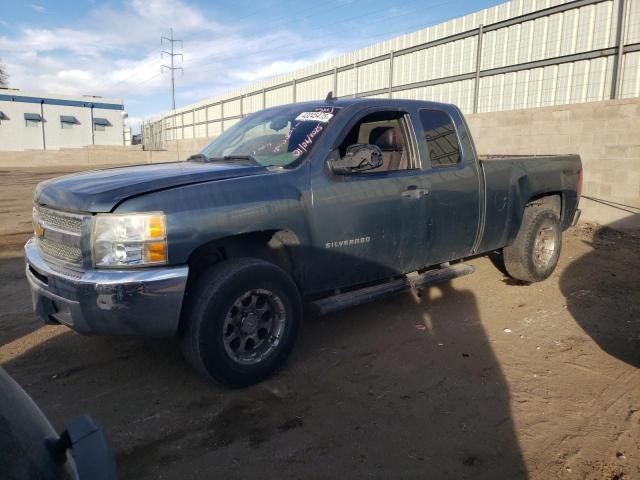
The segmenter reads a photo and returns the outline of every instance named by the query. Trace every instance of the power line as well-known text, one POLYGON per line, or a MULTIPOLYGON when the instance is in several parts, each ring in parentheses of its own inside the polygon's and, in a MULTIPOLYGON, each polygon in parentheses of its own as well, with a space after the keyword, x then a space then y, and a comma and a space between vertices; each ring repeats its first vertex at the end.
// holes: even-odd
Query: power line
POLYGON ((183 44, 182 40, 174 39, 173 34, 173 30, 171 27, 170 32, 170 38, 161 36, 161 45, 163 45, 165 40, 170 43, 170 51, 168 52, 164 50, 161 51, 161 59, 164 58, 163 55, 167 54, 170 58, 170 66, 162 64, 161 67, 161 72, 163 71, 162 69, 165 68, 169 70, 171 74, 172 100, 172 105, 174 111, 176 107, 175 102, 175 70, 180 70, 183 75, 184 69, 181 67, 174 67, 174 57, 180 56, 182 62, 184 59, 182 53, 174 53, 174 44, 179 42, 181 48, 183 48, 183 44))
MULTIPOLYGON (((142 80, 130 87, 126 85, 116 90, 117 93, 127 94, 130 89, 138 86, 156 78, 159 75, 153 75, 142 80)), ((322 11, 309 15, 302 15, 293 18, 294 20, 303 21, 317 16, 326 14, 326 4, 322 11)), ((136 72, 125 78, 118 81, 110 87, 112 89, 138 76, 144 72, 136 72)), ((234 19, 234 21, 246 19, 263 13, 269 11, 273 11, 273 7, 265 10, 257 11, 247 15, 234 19)), ((338 9, 343 9, 348 5, 361 0, 336 0, 334 3, 339 5, 338 9)), ((243 32, 243 27, 239 27, 232 30, 225 32, 225 34, 233 34, 243 32)), ((227 49, 231 45, 237 45, 242 43, 244 39, 239 39, 226 44, 227 49)), ((217 62, 238 57, 234 55, 216 59, 217 62)), ((151 59, 139 65, 141 67, 152 64, 155 60, 151 59)), ((215 53, 202 56, 198 61, 217 55, 215 53)), ((270 51, 274 48, 270 46, 268 49, 260 50, 253 53, 258 53, 270 51)), ((271 27, 283 23, 282 19, 280 22, 270 23, 271 27)), ((414 3, 420 0, 411 0, 407 3, 414 3)), ((291 23, 291 17, 285 21, 285 23, 291 23)), ((195 62, 192 60, 191 62, 187 61, 187 65, 195 62)), ((345 19, 336 23, 344 23, 345 19)), ((358 17, 354 17, 345 20, 351 20, 358 17)), ((368 17, 371 13, 363 15, 368 17)), ((285 47, 288 44, 280 44, 285 47)), ((205 70, 208 71, 212 70, 212 68, 205 70)))

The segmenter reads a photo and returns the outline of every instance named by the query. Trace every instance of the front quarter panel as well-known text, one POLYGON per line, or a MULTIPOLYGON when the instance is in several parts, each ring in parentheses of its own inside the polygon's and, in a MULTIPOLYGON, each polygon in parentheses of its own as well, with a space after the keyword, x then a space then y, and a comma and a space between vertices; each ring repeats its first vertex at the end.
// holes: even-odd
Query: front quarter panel
POLYGON ((118 206, 116 213, 163 211, 167 218, 167 232, 169 251, 169 264, 176 265, 186 263, 195 249, 211 241, 240 234, 270 230, 289 230, 297 236, 301 245, 308 245, 308 228, 305 211, 308 200, 308 163, 291 170, 283 170, 252 176, 181 186, 151 193, 132 198, 118 206))

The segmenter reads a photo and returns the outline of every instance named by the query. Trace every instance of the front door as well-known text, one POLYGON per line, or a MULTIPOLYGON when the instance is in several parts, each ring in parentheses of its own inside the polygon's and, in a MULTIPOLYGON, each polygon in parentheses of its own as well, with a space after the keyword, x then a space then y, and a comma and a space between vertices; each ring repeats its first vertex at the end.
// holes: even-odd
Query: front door
POLYGON ((378 145, 383 153, 383 165, 377 169, 348 175, 333 175, 325 164, 323 173, 312 175, 313 206, 311 216, 313 247, 313 269, 309 273, 310 289, 316 291, 334 289, 392 277, 416 268, 426 226, 426 191, 417 153, 417 149, 406 112, 394 110, 376 110, 361 117, 349 131, 332 156, 344 155, 348 146, 357 143, 378 145))

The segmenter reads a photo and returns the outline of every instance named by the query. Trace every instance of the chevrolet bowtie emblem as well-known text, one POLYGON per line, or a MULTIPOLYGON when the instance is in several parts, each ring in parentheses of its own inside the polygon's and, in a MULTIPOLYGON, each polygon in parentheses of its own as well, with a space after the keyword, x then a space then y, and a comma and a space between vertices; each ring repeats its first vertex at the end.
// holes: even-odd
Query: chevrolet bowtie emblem
POLYGON ((34 232, 37 237, 43 237, 44 235, 45 230, 43 226, 39 223, 35 223, 34 228, 34 232))

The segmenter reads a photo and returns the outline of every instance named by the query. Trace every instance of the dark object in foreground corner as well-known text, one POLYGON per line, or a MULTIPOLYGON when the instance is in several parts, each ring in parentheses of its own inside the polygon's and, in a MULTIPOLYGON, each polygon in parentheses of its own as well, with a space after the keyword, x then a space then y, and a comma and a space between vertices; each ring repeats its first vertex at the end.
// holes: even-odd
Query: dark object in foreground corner
POLYGON ((209 378, 238 387, 257 382, 279 369, 292 349, 301 323, 304 302, 312 302, 320 314, 350 307, 414 287, 448 280, 471 272, 471 267, 449 263, 498 250, 508 276, 526 282, 540 282, 553 273, 560 255, 563 233, 577 218, 583 170, 578 155, 494 156, 490 161, 479 157, 462 112, 455 105, 400 99, 339 99, 330 94, 325 100, 280 106, 249 114, 187 161, 94 171, 47 181, 37 186, 34 209, 34 238, 25 245, 27 272, 37 315, 43 322, 63 324, 81 333, 102 335, 177 336, 191 365, 209 378))
POLYGON ((22 388, 0 367, 0 456, 0 478, 4 480, 60 479, 93 480, 116 480, 116 473, 114 455, 103 430, 87 414, 77 417, 67 423, 64 431, 58 435, 40 409, 22 388))

